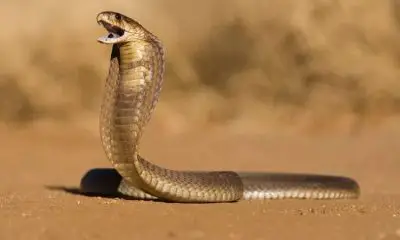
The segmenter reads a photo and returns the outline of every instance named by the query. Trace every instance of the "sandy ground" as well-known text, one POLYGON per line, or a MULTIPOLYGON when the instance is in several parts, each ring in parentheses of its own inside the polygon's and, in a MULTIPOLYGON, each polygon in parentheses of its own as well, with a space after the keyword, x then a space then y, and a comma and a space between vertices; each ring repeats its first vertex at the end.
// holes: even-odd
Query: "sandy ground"
POLYGON ((313 137, 290 135, 235 135, 227 131, 213 130, 173 135, 158 133, 156 126, 149 127, 143 141, 143 154, 156 163, 176 169, 220 169, 325 173, 351 176, 359 181, 363 192, 359 200, 322 201, 286 200, 242 202, 227 204, 208 204, 204 205, 160 203, 84 196, 67 192, 61 189, 78 187, 81 176, 91 168, 109 166, 101 148, 97 133, 68 126, 60 128, 36 128, 18 131, 2 128, 0 136, 2 166, 0 171, 0 239, 193 239, 400 239, 400 198, 398 185, 400 178, 398 173, 400 150, 397 145, 400 141, 400 132, 393 127, 372 130, 357 136, 336 135, 313 137))

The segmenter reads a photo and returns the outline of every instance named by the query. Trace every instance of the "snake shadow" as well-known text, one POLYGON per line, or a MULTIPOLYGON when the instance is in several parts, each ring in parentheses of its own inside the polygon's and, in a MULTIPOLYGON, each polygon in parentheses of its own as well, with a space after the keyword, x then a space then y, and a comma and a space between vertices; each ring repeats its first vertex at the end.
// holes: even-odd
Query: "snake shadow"
POLYGON ((94 168, 85 173, 83 177, 81 178, 80 187, 73 187, 58 185, 45 185, 45 189, 52 191, 61 191, 69 194, 82 196, 89 197, 99 197, 103 198, 116 199, 116 198, 125 200, 158 202, 173 203, 166 200, 156 199, 148 199, 144 200, 122 194, 123 193, 118 192, 118 187, 122 179, 122 178, 116 170, 111 168, 94 168))

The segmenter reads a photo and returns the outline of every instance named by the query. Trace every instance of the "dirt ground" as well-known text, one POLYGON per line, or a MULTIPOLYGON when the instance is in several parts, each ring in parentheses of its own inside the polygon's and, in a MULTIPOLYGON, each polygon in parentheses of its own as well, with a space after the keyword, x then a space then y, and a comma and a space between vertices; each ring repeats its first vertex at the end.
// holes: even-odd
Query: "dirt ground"
POLYGON ((83 173, 92 168, 110 166, 103 153, 97 133, 70 125, 60 127, 42 126, 16 131, 5 127, 1 128, 0 143, 2 147, 0 177, 0 239, 185 239, 395 239, 400 239, 400 197, 399 182, 400 132, 398 128, 389 125, 354 136, 338 134, 334 135, 307 137, 294 134, 276 134, 242 135, 216 129, 180 134, 166 134, 154 124, 149 127, 143 141, 142 153, 150 160, 167 167, 179 169, 219 169, 327 173, 351 176, 360 182, 362 193, 361 198, 357 200, 322 201, 294 200, 255 201, 226 204, 174 204, 83 196, 62 190, 66 188, 77 188, 83 173))

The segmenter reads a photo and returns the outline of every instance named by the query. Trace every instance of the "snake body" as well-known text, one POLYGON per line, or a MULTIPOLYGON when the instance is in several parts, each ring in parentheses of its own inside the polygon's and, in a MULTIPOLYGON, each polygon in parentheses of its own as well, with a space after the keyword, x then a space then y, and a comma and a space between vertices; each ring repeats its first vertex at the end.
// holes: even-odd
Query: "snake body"
MULTIPOLYGON (((98 41, 105 44, 112 44, 112 51, 108 76, 106 81, 100 116, 100 133, 102 145, 107 156, 115 169, 97 170, 97 175, 93 172, 97 179, 101 178, 116 183, 116 192, 139 199, 157 199, 174 202, 195 202, 199 203, 216 202, 234 202, 239 200, 288 198, 311 199, 324 199, 357 198, 359 194, 359 187, 356 181, 347 177, 305 174, 219 171, 175 171, 158 166, 144 159, 139 153, 140 140, 145 126, 149 120, 158 100, 163 81, 165 54, 161 41, 153 34, 136 21, 117 12, 106 11, 98 14, 96 21, 108 31, 109 35, 99 38, 98 41)), ((99 192, 104 191, 89 186, 88 181, 83 181, 81 187, 84 192, 99 192)))

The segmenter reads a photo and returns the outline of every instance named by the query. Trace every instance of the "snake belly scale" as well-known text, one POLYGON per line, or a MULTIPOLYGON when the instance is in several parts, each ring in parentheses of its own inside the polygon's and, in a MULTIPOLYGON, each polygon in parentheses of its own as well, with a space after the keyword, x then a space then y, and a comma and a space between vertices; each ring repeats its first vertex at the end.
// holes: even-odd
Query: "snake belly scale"
MULTIPOLYGON (((155 107, 162 87, 164 70, 165 54, 161 41, 153 34, 136 21, 120 13, 109 11, 105 11, 98 14, 96 21, 108 31, 108 35, 98 38, 99 43, 112 45, 111 59, 102 102, 100 117, 100 134, 103 148, 114 169, 98 170, 96 177, 117 183, 115 192, 138 199, 157 199, 170 202, 186 202, 201 203, 234 202, 239 200, 296 198, 301 199, 334 199, 357 198, 359 194, 359 187, 357 182, 348 177, 306 174, 218 171, 175 171, 158 166, 144 159, 139 153, 140 139, 155 107)), ((92 187, 83 181, 81 185, 81 190, 88 193, 99 192, 103 191, 92 187)))

